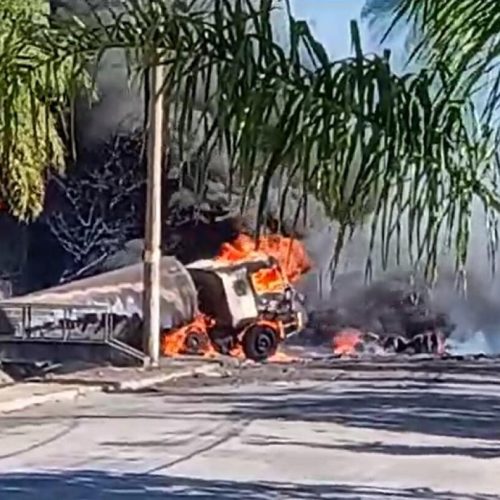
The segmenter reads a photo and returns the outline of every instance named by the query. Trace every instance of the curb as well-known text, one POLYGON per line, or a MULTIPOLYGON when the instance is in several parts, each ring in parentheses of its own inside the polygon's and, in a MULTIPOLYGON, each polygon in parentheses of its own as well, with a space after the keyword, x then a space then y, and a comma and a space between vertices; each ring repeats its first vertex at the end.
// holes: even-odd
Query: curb
POLYGON ((104 392, 133 392, 138 391, 164 383, 182 378, 197 376, 201 375, 217 377, 223 375, 218 371, 219 366, 211 365, 203 366, 192 369, 180 370, 169 373, 154 375, 150 377, 146 377, 141 379, 131 380, 125 380, 120 382, 104 384, 103 389, 104 392))
MULTIPOLYGON (((72 383, 72 388, 66 387, 68 384, 53 382, 50 383, 59 386, 52 391, 42 394, 36 394, 36 390, 34 390, 35 394, 15 398, 9 401, 0 402, 0 414, 10 413, 22 410, 31 407, 49 403, 73 400, 91 393, 100 392, 113 393, 134 392, 146 389, 153 386, 165 383, 182 378, 202 375, 206 376, 219 377, 224 376, 213 365, 199 367, 192 369, 179 370, 172 372, 163 374, 159 374, 135 380, 126 380, 114 383, 109 382, 90 384, 79 384, 76 382, 72 383)), ((44 383, 37 383, 38 387, 43 387, 44 383)))
POLYGON ((4 371, 2 370, 1 361, 0 364, 0 388, 14 384, 14 380, 4 371))
POLYGON ((26 409, 27 408, 44 404, 49 403, 73 400, 92 392, 99 392, 103 388, 96 386, 89 386, 87 387, 79 387, 68 389, 62 389, 44 394, 36 394, 29 396, 21 397, 8 401, 0 403, 0 414, 10 413, 26 409))

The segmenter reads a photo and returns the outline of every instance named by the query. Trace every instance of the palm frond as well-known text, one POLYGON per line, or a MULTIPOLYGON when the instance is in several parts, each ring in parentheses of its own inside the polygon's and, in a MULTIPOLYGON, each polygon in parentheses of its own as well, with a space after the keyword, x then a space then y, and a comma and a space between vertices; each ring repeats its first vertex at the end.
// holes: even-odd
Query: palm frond
POLYGON ((390 30, 401 24, 410 24, 417 28, 420 34, 420 40, 412 53, 412 57, 424 59, 429 64, 446 63, 455 78, 455 92, 459 92, 463 95, 480 94, 479 99, 485 102, 484 117, 490 119, 494 117, 500 103, 500 5, 494 0, 486 0, 479 2, 468 0, 451 0, 444 2, 437 0, 394 0, 393 10, 394 16, 390 30))
POLYGON ((487 207, 499 206, 494 181, 490 131, 475 126, 473 107, 454 97, 452 76, 438 64, 435 70, 397 76, 392 72, 388 56, 364 56, 356 24, 351 25, 355 56, 339 61, 329 62, 324 48, 312 35, 306 23, 293 19, 288 9, 289 40, 278 45, 271 18, 276 4, 270 0, 215 0, 205 5, 197 1, 127 0, 122 10, 106 17, 96 14, 90 24, 74 18, 53 29, 50 40, 41 36, 37 39, 53 66, 71 56, 85 60, 98 59, 111 47, 125 50, 131 74, 140 76, 154 64, 167 66, 164 88, 182 138, 197 127, 204 129, 207 159, 212 147, 225 147, 231 160, 231 174, 243 187, 248 198, 259 194, 258 232, 273 181, 281 178, 283 207, 290 189, 300 189, 305 205, 310 194, 322 202, 328 214, 339 221, 341 229, 335 251, 336 262, 352 227, 362 222, 371 224, 371 251, 378 235, 386 265, 390 247, 402 243, 402 221, 406 217, 410 259, 415 263, 424 262, 430 272, 436 267, 439 238, 448 233, 457 254, 457 267, 464 264, 469 236, 470 215, 473 198, 480 198, 487 207))
POLYGON ((393 50, 396 62, 400 68, 423 67, 422 60, 413 60, 408 56, 414 53, 415 49, 422 40, 420 25, 415 22, 393 22, 400 6, 401 0, 366 0, 361 13, 361 17, 362 21, 368 24, 372 37, 378 40, 381 45, 387 45, 394 48, 393 50))
POLYGON ((42 48, 33 44, 40 30, 50 31, 48 20, 48 1, 34 0, 30 2, 18 2, 14 0, 0 0, 0 198, 8 207, 11 213, 21 219, 29 219, 39 214, 42 208, 47 168, 63 168, 65 151, 63 139, 58 128, 59 114, 64 108, 70 95, 76 92, 74 77, 76 63, 70 55, 56 65, 50 64, 42 48))

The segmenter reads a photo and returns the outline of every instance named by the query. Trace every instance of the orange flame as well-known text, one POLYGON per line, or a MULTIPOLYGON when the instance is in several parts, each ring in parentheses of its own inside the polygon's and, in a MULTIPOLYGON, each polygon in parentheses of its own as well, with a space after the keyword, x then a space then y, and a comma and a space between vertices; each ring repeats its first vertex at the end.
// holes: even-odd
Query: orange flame
POLYGON ((191 354, 189 345, 190 336, 194 336, 191 338, 198 343, 197 354, 202 354, 205 356, 214 356, 216 352, 211 343, 207 333, 209 328, 213 326, 214 320, 204 315, 200 314, 190 323, 182 327, 172 331, 162 336, 162 341, 161 350, 164 356, 173 356, 181 354, 191 354))
MULTIPOLYGON (((266 258, 270 256, 276 259, 279 267, 263 268, 253 273, 250 277, 256 293, 283 293, 288 281, 293 282, 311 268, 311 263, 303 246, 299 241, 277 235, 263 236, 259 238, 257 242, 247 235, 241 233, 236 239, 229 243, 223 243, 215 260, 231 263, 246 262, 266 258)), ((163 335, 162 346, 162 353, 166 356, 173 356, 186 353, 186 343, 194 334, 197 339, 204 339, 199 352, 205 356, 212 356, 216 354, 208 333, 215 323, 214 319, 200 314, 192 323, 163 335)), ((231 350, 231 357, 245 358, 241 346, 237 346, 231 350)), ((278 353, 273 358, 282 362, 294 359, 278 353)), ((282 326, 274 325, 282 332, 282 326)))
POLYGON ((349 328, 341 331, 337 333, 333 336, 332 343, 333 351, 335 355, 344 356, 351 356, 356 355, 357 349, 362 342, 362 334, 358 329, 349 328))
POLYGON ((283 352, 278 351, 272 356, 268 359, 269 362, 278 363, 288 363, 293 362, 298 360, 300 358, 293 356, 291 356, 283 352))
POLYGON ((219 254, 215 259, 230 262, 236 262, 252 260, 256 260, 265 256, 270 256, 276 259, 280 267, 290 282, 294 282, 302 275, 312 268, 311 263, 304 247, 298 240, 277 235, 272 235, 262 236, 256 241, 249 236, 241 233, 233 242, 222 244, 219 254))
POLYGON ((251 275, 250 279, 257 294, 268 293, 284 293, 286 283, 284 282, 283 277, 279 270, 274 267, 272 268, 264 268, 257 271, 251 275))

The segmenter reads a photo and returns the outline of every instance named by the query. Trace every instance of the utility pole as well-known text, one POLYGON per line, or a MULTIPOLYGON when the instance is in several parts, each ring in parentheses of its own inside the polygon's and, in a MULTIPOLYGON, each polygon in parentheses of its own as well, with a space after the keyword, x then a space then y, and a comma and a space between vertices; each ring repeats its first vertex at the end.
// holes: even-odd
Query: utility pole
POLYGON ((147 152, 147 200, 145 229, 144 264, 143 282, 144 286, 143 307, 144 331, 144 344, 151 366, 158 366, 160 353, 160 279, 161 245, 162 172, 163 154, 163 130, 164 102, 162 88, 164 71, 162 66, 156 65, 149 70, 149 86, 147 152))

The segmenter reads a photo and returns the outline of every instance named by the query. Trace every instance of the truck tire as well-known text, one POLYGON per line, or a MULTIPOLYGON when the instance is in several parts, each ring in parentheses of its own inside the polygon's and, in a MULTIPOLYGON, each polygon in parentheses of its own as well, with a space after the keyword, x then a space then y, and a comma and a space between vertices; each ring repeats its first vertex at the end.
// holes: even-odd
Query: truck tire
POLYGON ((278 332, 269 326, 256 324, 249 327, 245 332, 242 339, 242 346, 244 354, 249 359, 256 361, 263 361, 275 354, 279 343, 279 339, 278 332))

